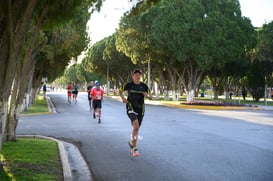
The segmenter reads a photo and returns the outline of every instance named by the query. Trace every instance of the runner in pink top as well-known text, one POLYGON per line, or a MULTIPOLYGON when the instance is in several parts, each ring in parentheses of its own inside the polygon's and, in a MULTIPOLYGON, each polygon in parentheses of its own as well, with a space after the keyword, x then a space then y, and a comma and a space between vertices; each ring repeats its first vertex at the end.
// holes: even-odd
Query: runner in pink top
POLYGON ((95 85, 95 87, 91 89, 90 94, 92 98, 92 103, 94 111, 93 113, 93 117, 95 120, 97 116, 98 118, 98 123, 101 123, 101 113, 102 103, 104 91, 100 86, 100 82, 96 82, 95 85))

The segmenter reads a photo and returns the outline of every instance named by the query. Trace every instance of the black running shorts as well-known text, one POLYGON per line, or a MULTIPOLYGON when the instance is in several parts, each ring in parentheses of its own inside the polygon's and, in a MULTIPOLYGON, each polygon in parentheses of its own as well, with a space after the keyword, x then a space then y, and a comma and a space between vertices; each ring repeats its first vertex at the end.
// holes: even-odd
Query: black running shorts
POLYGON ((94 109, 101 108, 102 107, 101 100, 93 100, 93 107, 94 109))
POLYGON ((134 120, 138 120, 139 126, 140 128, 143 118, 144 115, 140 114, 137 113, 129 110, 127 110, 127 114, 130 120, 131 120, 131 124, 134 120))

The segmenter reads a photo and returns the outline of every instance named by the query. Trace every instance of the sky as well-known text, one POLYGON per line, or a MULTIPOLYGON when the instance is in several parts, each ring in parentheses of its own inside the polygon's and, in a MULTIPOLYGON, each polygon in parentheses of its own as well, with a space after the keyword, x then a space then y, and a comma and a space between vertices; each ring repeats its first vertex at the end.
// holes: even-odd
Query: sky
POLYGON ((101 13, 95 12, 93 13, 88 23, 88 30, 90 34, 91 38, 91 43, 93 44, 98 41, 108 36, 113 34, 118 27, 119 21, 121 17, 126 11, 130 9, 130 4, 128 0, 106 0, 103 4, 103 6, 100 12, 101 13))
MULTIPOLYGON (((103 5, 101 12, 99 13, 96 12, 92 14, 90 19, 88 23, 88 32, 90 33, 91 41, 91 45, 98 41, 108 36, 113 34, 118 26, 120 18, 123 14, 125 12, 130 9, 130 5, 129 0, 106 0, 103 5)), ((248 17, 251 21, 253 26, 257 27, 261 27, 265 23, 273 21, 273 0, 239 0, 241 6, 242 16, 248 17)))
POLYGON ((273 21, 273 0, 239 0, 241 7, 242 16, 249 17, 251 21, 253 26, 257 27, 261 27, 264 24, 273 21))

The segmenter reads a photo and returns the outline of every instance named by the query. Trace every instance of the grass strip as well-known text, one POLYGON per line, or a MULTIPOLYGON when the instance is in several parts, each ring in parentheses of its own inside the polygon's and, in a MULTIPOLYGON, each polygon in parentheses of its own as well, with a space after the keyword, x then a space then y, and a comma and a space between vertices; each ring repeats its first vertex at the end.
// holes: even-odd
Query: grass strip
POLYGON ((47 102, 48 101, 44 99, 43 96, 44 95, 38 95, 38 96, 35 101, 33 105, 29 107, 30 108, 26 111, 22 113, 23 115, 34 114, 38 114, 49 113, 47 102))
POLYGON ((172 107, 188 109, 196 109, 213 110, 257 110, 260 108, 252 107, 236 106, 216 106, 200 105, 186 105, 180 104, 168 103, 163 104, 171 107, 172 107))
MULTIPOLYGON (((238 104, 238 103, 242 104, 251 105, 257 105, 264 106, 265 104, 265 103, 264 99, 259 100, 261 101, 256 102, 252 100, 249 98, 246 100, 241 99, 243 98, 237 97, 233 97, 233 99, 225 99, 224 97, 220 97, 217 99, 203 97, 195 97, 194 100, 197 101, 205 101, 212 102, 210 101, 219 102, 224 102, 238 104)), ((179 99, 179 101, 174 101, 170 98, 169 100, 164 100, 164 98, 163 97, 157 98, 156 97, 152 100, 155 101, 156 101, 164 103, 181 102, 186 102, 186 97, 184 96, 180 96, 179 99)), ((267 99, 266 104, 267 102, 267 106, 273 106, 273 100, 269 99, 267 99)), ((205 104, 204 106, 206 106, 205 104)))
POLYGON ((0 173, 0 181, 19 181, 23 180, 42 181, 62 181, 63 177, 62 168, 59 154, 57 142, 51 140, 28 138, 17 138, 17 141, 13 142, 4 142, 3 145, 0 157, 0 160, 3 166, 3 170, 0 173))

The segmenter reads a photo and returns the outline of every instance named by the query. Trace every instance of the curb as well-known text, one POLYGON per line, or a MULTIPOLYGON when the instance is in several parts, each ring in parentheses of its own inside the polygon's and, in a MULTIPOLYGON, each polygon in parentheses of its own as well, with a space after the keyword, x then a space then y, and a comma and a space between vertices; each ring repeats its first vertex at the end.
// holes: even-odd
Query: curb
MULTIPOLYGON (((41 138, 50 139, 55 141, 59 143, 58 144, 61 160, 63 167, 63 173, 64 181, 77 181, 75 180, 84 181, 93 181, 92 176, 88 166, 82 155, 79 150, 75 145, 62 141, 52 138, 38 135, 29 135, 29 137, 33 137, 33 138, 37 137, 41 138)), ((57 113, 56 109, 49 96, 46 97, 47 100, 49 112, 52 113, 56 114, 57 113)))
POLYGON ((67 153, 68 151, 69 155, 68 153, 68 158, 70 165, 70 170, 72 171, 73 181, 92 181, 92 176, 88 166, 82 155, 79 150, 75 145, 68 143, 64 142, 64 147, 67 153))
POLYGON ((49 112, 53 113, 57 113, 56 109, 49 96, 46 96, 47 103, 49 111, 49 112))
POLYGON ((26 138, 31 138, 48 139, 54 141, 58 143, 58 147, 61 160, 62 167, 63 169, 63 173, 64 181, 73 181, 72 173, 71 170, 67 154, 66 153, 63 142, 58 140, 54 138, 38 135, 17 135, 17 137, 26 138))

